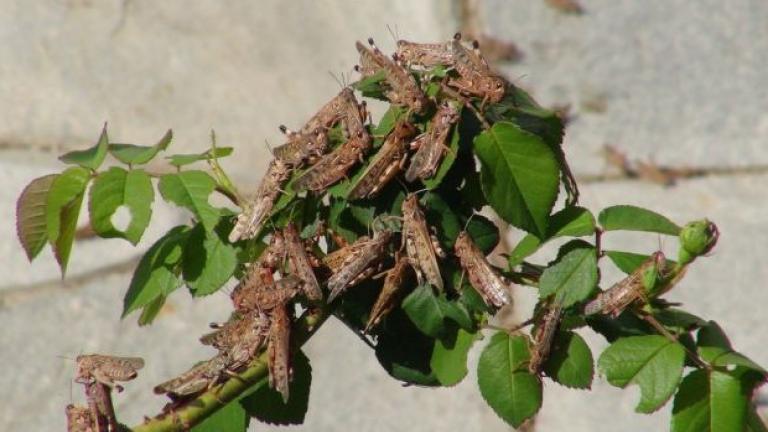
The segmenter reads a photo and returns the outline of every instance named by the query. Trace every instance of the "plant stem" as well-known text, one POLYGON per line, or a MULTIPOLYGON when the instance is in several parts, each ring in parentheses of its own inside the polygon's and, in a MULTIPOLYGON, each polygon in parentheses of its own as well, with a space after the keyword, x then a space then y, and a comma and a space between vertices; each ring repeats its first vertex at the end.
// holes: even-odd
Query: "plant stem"
MULTIPOLYGON (((247 370, 223 383, 203 393, 196 398, 186 403, 182 407, 169 412, 162 413, 131 429, 134 432, 165 432, 186 430, 200 423, 228 403, 237 399, 247 390, 267 376, 268 370, 267 355, 264 351, 251 365, 247 370)), ((308 309, 297 321, 293 327, 292 341, 295 348, 302 346, 317 330, 329 316, 331 312, 329 307, 314 309, 308 309)))

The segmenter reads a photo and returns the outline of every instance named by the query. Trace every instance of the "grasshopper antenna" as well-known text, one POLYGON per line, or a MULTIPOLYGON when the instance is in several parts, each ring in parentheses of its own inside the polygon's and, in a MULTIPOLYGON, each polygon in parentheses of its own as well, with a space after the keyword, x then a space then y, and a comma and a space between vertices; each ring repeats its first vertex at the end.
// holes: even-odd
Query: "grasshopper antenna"
POLYGON ((474 211, 469 217, 465 223, 464 228, 463 226, 463 231, 466 232, 469 224, 476 213, 474 211))
POLYGON ((400 38, 398 36, 397 28, 395 25, 395 30, 393 31, 392 27, 388 24, 387 23, 386 27, 389 33, 392 37, 395 43, 396 46, 400 38))
POLYGON ((342 89, 346 88, 346 85, 344 84, 345 80, 342 72, 341 79, 334 73, 332 71, 328 71, 328 73, 340 87, 342 89))
MULTIPOLYGON (((274 153, 273 149, 269 143, 267 139, 264 140, 265 145, 272 156, 274 157, 274 153)), ((281 126, 283 126, 282 124, 281 126)))

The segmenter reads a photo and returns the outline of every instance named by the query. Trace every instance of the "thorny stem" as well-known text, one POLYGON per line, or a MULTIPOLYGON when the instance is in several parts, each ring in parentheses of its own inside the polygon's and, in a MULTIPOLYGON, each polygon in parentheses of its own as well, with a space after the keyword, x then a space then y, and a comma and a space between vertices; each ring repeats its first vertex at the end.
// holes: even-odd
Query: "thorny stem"
MULTIPOLYGON (((268 372, 267 355, 264 351, 251 365, 247 370, 223 383, 209 390, 172 412, 162 413, 140 425, 135 426, 131 430, 135 432, 161 432, 182 431, 198 424, 228 403, 235 400, 251 387, 266 377, 268 372)), ((292 341, 295 348, 302 346, 317 330, 332 313, 329 307, 320 308, 307 310, 297 321, 293 326, 292 341)))

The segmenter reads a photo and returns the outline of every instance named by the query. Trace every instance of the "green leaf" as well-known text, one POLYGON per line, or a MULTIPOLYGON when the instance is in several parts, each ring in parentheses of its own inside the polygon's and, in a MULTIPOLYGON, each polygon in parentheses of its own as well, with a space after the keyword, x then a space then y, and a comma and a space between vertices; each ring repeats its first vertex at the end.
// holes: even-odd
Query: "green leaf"
POLYGON ((125 164, 138 165, 145 164, 152 160, 160 151, 165 151, 172 140, 173 136, 172 130, 169 129, 161 139, 154 146, 141 146, 130 144, 109 144, 109 151, 114 157, 125 164))
POLYGON ((210 232, 206 232, 201 225, 197 225, 191 231, 184 249, 182 270, 184 279, 195 297, 206 296, 219 290, 233 275, 238 263, 236 249, 231 245, 223 240, 227 235, 221 233, 219 229, 210 232))
POLYGON ((405 108, 393 105, 390 105, 389 109, 384 114, 379 121, 379 122, 372 132, 373 136, 377 139, 383 141, 386 136, 393 130, 396 123, 405 113, 405 108))
POLYGON ((527 419, 531 417, 540 409, 542 402, 542 389, 540 380, 535 376, 529 373, 526 366, 530 359, 527 339, 522 336, 511 336, 500 332, 495 334, 480 356, 477 373, 480 391, 483 397, 492 409, 505 421, 514 427, 518 427, 527 419))
POLYGON ((58 174, 51 174, 32 180, 21 193, 17 202, 16 221, 17 234, 30 262, 36 257, 48 241, 47 218, 46 210, 48 195, 52 185, 58 174))
POLYGON ((166 296, 180 286, 182 281, 179 277, 180 269, 178 265, 181 261, 183 248, 189 234, 189 228, 185 226, 177 226, 172 229, 152 245, 142 258, 135 271, 128 290, 124 298, 122 318, 133 311, 151 303, 160 296, 166 296))
POLYGON ((594 362, 590 348, 581 336, 576 333, 568 331, 561 331, 556 334, 553 344, 552 352, 544 365, 544 369, 547 375, 560 384, 570 388, 590 389, 594 373, 594 362))
POLYGON ((74 164, 92 170, 97 170, 102 163, 106 155, 109 141, 108 140, 107 128, 105 123, 97 143, 92 147, 86 150, 76 151, 72 151, 63 155, 58 159, 67 164, 74 164))
POLYGON ((154 320, 157 316, 161 310, 167 298, 165 295, 160 295, 148 304, 142 308, 142 311, 138 320, 139 326, 143 326, 150 325, 154 320))
POLYGON ((286 425, 299 424, 303 423, 308 407, 309 396, 312 378, 312 371, 309 360, 303 352, 299 351, 292 357, 293 377, 289 385, 290 398, 287 403, 283 402, 282 397, 278 392, 270 388, 266 379, 257 384, 254 391, 241 399, 240 403, 248 415, 268 424, 286 425))
POLYGON ((606 250, 604 253, 621 271, 627 274, 631 273, 636 269, 644 262, 648 259, 648 255, 634 253, 621 251, 606 250))
POLYGON ((395 308, 388 316, 383 325, 379 327, 375 350, 377 359, 390 376, 405 383, 428 386, 434 386, 440 384, 430 366, 431 354, 435 343, 435 339, 428 337, 418 330, 411 321, 400 308, 395 308))
POLYGON ((350 85, 357 90, 360 91, 363 96, 366 97, 387 101, 388 100, 385 96, 381 84, 384 80, 386 76, 386 71, 382 69, 373 74, 350 85))
POLYGON ((593 215, 588 210, 581 207, 572 206, 564 208, 551 216, 547 234, 545 239, 540 239, 532 234, 526 235, 516 246, 509 255, 508 261, 510 266, 515 266, 523 262, 523 260, 537 251, 545 243, 550 240, 555 238, 568 236, 573 237, 580 237, 592 235, 595 231, 595 220, 593 215))
POLYGON ((744 374, 745 369, 738 369, 732 372, 710 371, 709 376, 706 370, 695 370, 683 379, 673 404, 672 432, 705 432, 728 431, 744 431, 747 425, 748 411, 750 407, 750 397, 754 384, 748 376, 744 374))
POLYGON ((710 321, 699 330, 697 337, 697 350, 702 359, 714 366, 730 366, 728 365, 741 366, 750 369, 764 375, 768 375, 768 372, 762 367, 742 354, 733 350, 730 341, 720 326, 715 321, 710 321))
POLYGON ((446 320, 452 320, 458 324, 463 328, 472 328, 473 324, 466 311, 454 303, 446 299, 444 295, 438 296, 435 295, 430 285, 421 285, 404 299, 401 306, 416 327, 426 335, 437 338, 442 336, 446 330, 446 320))
POLYGON ((482 164, 481 179, 483 190, 489 203, 499 215, 511 224, 540 237, 546 234, 548 226, 548 216, 557 198, 559 183, 559 168, 555 155, 550 147, 538 137, 522 130, 513 124, 506 122, 496 124, 489 130, 476 137, 474 141, 475 151, 482 164))
POLYGON ((427 189, 431 190, 435 189, 439 186, 443 179, 449 171, 456 159, 459 151, 459 140, 460 136, 459 129, 459 124, 453 128, 450 140, 441 163, 432 177, 422 180, 422 182, 427 189))
POLYGON ((208 202, 209 195, 215 190, 216 182, 207 173, 195 170, 163 175, 160 179, 158 189, 165 200, 190 210, 209 232, 213 230, 219 220, 220 212, 208 202))
POLYGON ((641 394, 641 400, 636 408, 636 412, 649 413, 661 408, 672 395, 680 382, 685 358, 685 351, 682 345, 657 335, 631 337, 618 339, 602 353, 598 362, 598 366, 607 379, 609 383, 617 387, 623 388, 630 384, 636 384, 640 386, 641 394))
POLYGON ((232 147, 217 147, 214 149, 210 149, 204 152, 196 154, 179 154, 166 157, 169 161, 170 164, 180 168, 180 167, 191 164, 195 162, 222 158, 230 155, 234 152, 232 147))
POLYGON ((754 406, 749 408, 747 415, 747 432, 768 432, 768 428, 765 424, 763 420, 757 412, 754 406))
POLYGON ((89 209, 91 224, 95 232, 100 236, 106 238, 118 237, 127 239, 134 245, 138 243, 149 223, 152 214, 151 205, 154 198, 154 192, 149 175, 142 170, 135 170, 127 171, 119 167, 113 167, 105 172, 99 174, 96 178, 90 192, 89 209), (111 220, 116 211, 123 205, 130 211, 131 219, 125 231, 117 230, 113 225, 111 220))
POLYGON ((450 340, 446 340, 440 339, 436 340, 430 361, 430 365, 441 385, 446 386, 452 386, 457 384, 462 381, 468 372, 467 367, 467 358, 468 352, 476 340, 480 338, 479 333, 470 333, 462 329, 458 329, 455 337, 450 340))
POLYGON ((619 205, 606 208, 600 212, 598 219, 599 223, 605 231, 620 230, 652 232, 677 236, 680 232, 681 228, 667 218, 655 212, 639 207, 628 205, 619 205))
POLYGON ((478 247, 484 254, 489 254, 495 249, 499 242, 500 238, 499 230, 493 222, 487 218, 481 215, 474 215, 467 226, 467 231, 478 247))
POLYGON ((443 246, 452 249, 456 239, 463 226, 459 218, 452 207, 437 193, 429 192, 424 196, 424 212, 426 220, 429 226, 434 227, 436 231, 436 236, 443 246))
POLYGON ((191 432, 244 432, 248 429, 249 420, 246 412, 240 404, 235 401, 233 401, 216 410, 213 414, 191 429, 191 432))
POLYGON ((579 246, 571 249, 554 264, 546 268, 541 276, 539 283, 540 298, 544 299, 551 295, 555 295, 565 308, 584 300, 594 291, 598 280, 598 273, 596 253, 594 248, 578 240, 578 243, 570 242, 561 248, 566 249, 571 245, 579 246))
POLYGON ((47 195, 46 210, 46 222, 48 239, 52 246, 63 275, 65 274, 74 238, 83 197, 90 178, 90 171, 81 167, 70 167, 54 179, 47 195))

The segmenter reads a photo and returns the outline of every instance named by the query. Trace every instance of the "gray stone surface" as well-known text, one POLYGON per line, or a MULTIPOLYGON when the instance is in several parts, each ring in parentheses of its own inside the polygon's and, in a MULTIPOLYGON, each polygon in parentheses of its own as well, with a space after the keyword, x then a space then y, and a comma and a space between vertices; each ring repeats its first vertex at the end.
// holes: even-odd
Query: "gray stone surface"
MULTIPOLYGON (((24 2, 0 0, 0 83, 0 178, 5 186, 0 194, 0 217, 11 222, 15 198, 28 180, 60 168, 54 157, 61 151, 93 143, 103 121, 109 121, 111 138, 139 143, 154 142, 169 127, 174 128, 176 151, 195 152, 207 146, 209 129, 215 128, 221 145, 236 146, 236 157, 223 162, 241 184, 255 184, 269 157, 264 142, 279 143, 278 123, 296 127, 339 88, 327 72, 346 73, 356 61, 353 42, 371 35, 388 51, 393 46, 385 25, 398 26, 403 37, 428 41, 448 38, 457 26, 453 2, 319 2, 93 1, 83 0, 24 2)), ((599 148, 610 142, 634 155, 673 165, 736 166, 768 163, 767 62, 768 4, 754 1, 646 1, 582 0, 587 14, 567 17, 536 1, 481 1, 486 28, 491 35, 516 41, 526 55, 521 63, 501 67, 518 84, 530 89, 543 104, 570 103, 576 117, 566 136, 566 150, 578 175, 603 171, 599 148)), ((228 306, 223 294, 193 303, 183 292, 173 296, 155 326, 138 328, 133 317, 117 320, 129 274, 113 274, 71 289, 49 289, 38 295, 13 295, 0 309, 0 339, 4 344, 0 385, 6 396, 0 411, 0 430, 63 430, 65 403, 82 400, 79 388, 69 389, 73 362, 59 357, 92 351, 143 355, 149 364, 116 400, 122 419, 131 424, 161 407, 163 400, 149 394, 150 387, 210 353, 195 340, 210 321, 226 318, 228 306)), ((740 349, 760 363, 768 365, 768 342, 760 309, 768 299, 763 283, 768 277, 762 258, 768 241, 765 175, 711 178, 683 182, 672 189, 633 181, 583 185, 583 204, 594 210, 623 202, 658 209, 679 223, 706 215, 718 223, 723 236, 714 254, 698 262, 669 299, 684 301, 691 311, 720 322, 740 349)), ((307 346, 315 374, 305 430, 509 430, 483 403, 472 374, 455 389, 403 388, 384 373, 369 350, 337 322, 329 322, 307 346)), ((669 406, 659 416, 633 414, 638 390, 618 391, 598 379, 591 393, 568 390, 546 381, 544 406, 536 422, 536 431, 641 431, 666 429, 669 406)), ((57 277, 57 270, 48 251, 30 266, 18 246, 11 223, 0 228, 4 291, 57 277)), ((136 254, 125 241, 78 243, 73 254, 70 277, 136 254)), ((625 234, 606 237, 607 246, 648 252, 659 244, 657 236, 625 234)), ((187 216, 160 204, 154 206, 157 220, 140 245, 144 249, 166 228, 187 216)), ((522 289, 515 310, 521 316, 529 315, 534 292, 522 289)), ((597 353, 606 343, 582 331, 597 353)), ((615 280, 619 274, 606 266, 605 280, 615 280)), ((674 240, 662 239, 665 250, 675 251, 674 240)))

